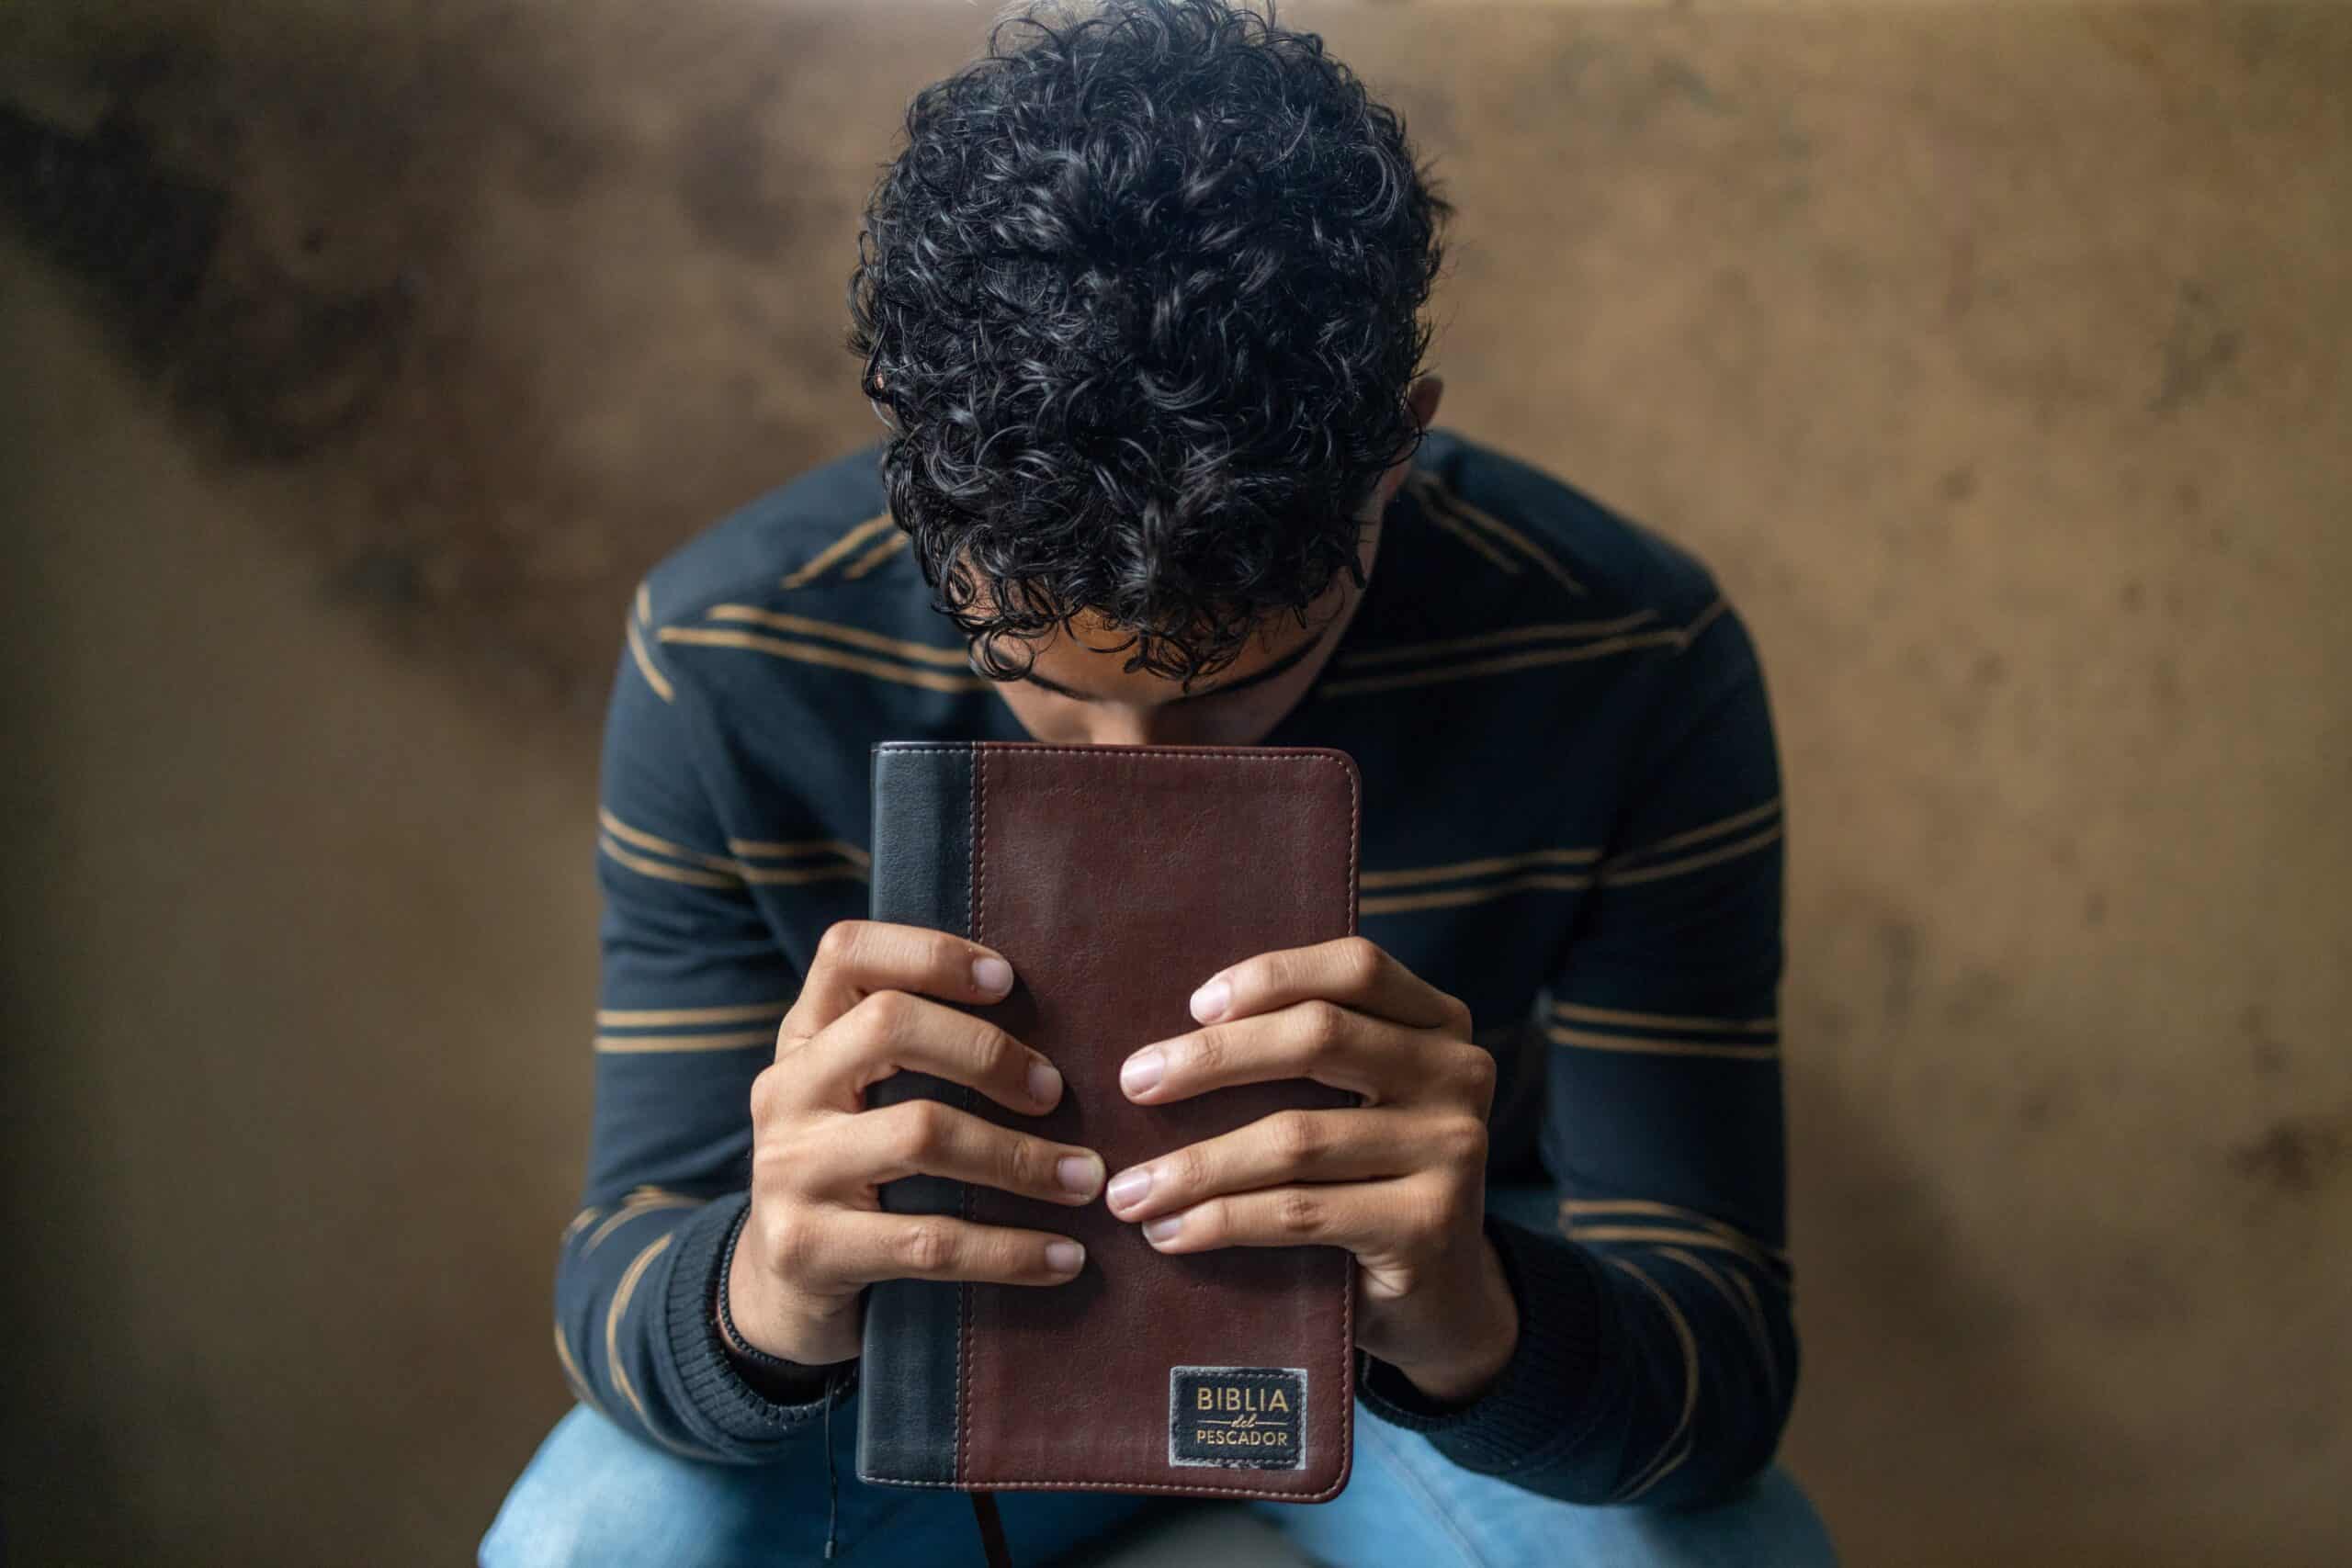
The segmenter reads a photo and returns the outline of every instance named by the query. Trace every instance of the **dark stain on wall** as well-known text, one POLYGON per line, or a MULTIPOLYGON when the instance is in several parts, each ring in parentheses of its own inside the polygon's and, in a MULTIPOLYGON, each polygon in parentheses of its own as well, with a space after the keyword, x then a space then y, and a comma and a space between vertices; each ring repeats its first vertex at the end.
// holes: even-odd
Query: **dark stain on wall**
MULTIPOLYGON (((78 135, 0 106, 0 187, 23 231, 50 259, 85 285, 85 298, 105 320, 124 354, 153 380, 186 424, 233 460, 279 462, 311 457, 356 425, 397 373, 412 296, 403 281, 351 292, 311 285, 249 243, 224 188, 164 166, 148 132, 119 111, 109 113, 90 134, 78 135)), ((312 254, 324 246, 325 231, 313 225, 302 242, 312 254)))
MULTIPOLYGON (((780 156, 794 130, 773 122, 806 58, 791 17, 762 19, 736 51, 712 50, 708 97, 677 118, 628 116, 609 100, 638 84, 561 73, 564 21, 554 16, 447 11, 431 26, 295 12, 233 32, 194 14, 171 27, 93 28, 75 57, 49 60, 42 109, 0 102, 0 213, 54 270, 222 486, 272 479, 245 514, 313 565, 322 598, 365 617, 397 652, 444 667, 466 694, 556 710, 584 725, 599 712, 630 589, 651 561, 716 516, 874 433, 855 387, 842 294, 791 286, 814 276, 846 278, 870 163, 780 156), (675 276, 681 253, 707 281, 701 313, 682 307, 675 276), (688 220, 639 243, 636 231, 675 211, 688 220), (53 112, 49 96, 95 107, 81 118, 53 112)), ((882 157, 894 118, 885 107, 859 131, 882 157)))
POLYGON ((204 280, 217 243, 224 196, 218 188, 160 169, 148 138, 121 114, 109 114, 87 135, 42 122, 10 107, 0 106, 0 194, 18 225, 51 261, 87 281, 95 299, 117 321, 126 350, 150 363, 165 355, 204 280))
POLYGON ((2300 1197, 2311 1195, 2338 1173, 2352 1145, 2352 1114, 2331 1117, 2286 1117, 2275 1121, 2256 1136, 2229 1149, 2229 1165, 2240 1177, 2263 1190, 2300 1197))

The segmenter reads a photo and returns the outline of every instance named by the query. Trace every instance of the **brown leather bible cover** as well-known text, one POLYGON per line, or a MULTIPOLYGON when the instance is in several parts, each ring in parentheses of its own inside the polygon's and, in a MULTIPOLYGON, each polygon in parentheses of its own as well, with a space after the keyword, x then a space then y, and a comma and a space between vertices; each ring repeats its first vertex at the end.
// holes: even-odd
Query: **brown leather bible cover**
MULTIPOLYGON (((1328 941, 1355 931, 1360 783, 1352 760, 1335 749, 888 742, 874 748, 873 917, 957 931, 1006 954, 1018 978, 1006 1000, 968 1009, 1048 1055, 1065 1076, 1066 1095, 1050 1115, 1026 1118, 935 1077, 903 1072, 874 1087, 872 1101, 930 1094, 1005 1124, 1099 1149, 1112 1172, 1285 1109, 1351 1104, 1354 1096, 1304 1079, 1237 1087, 1168 1105, 1136 1106, 1118 1088, 1118 1067, 1140 1045, 1198 1027, 1187 1010, 1191 991, 1218 968, 1263 952, 1328 941)), ((1337 1495, 1351 1472, 1353 1258, 1332 1247, 1227 1248, 1179 1257, 1160 1254, 1100 1201, 1074 1210, 978 1186, 917 1176, 884 1188, 885 1207, 1069 1234, 1088 1248, 1081 1275, 1058 1288, 891 1280, 870 1289, 861 1368, 859 1472, 868 1482, 972 1489, 1088 1490, 1319 1501, 1337 1495)))

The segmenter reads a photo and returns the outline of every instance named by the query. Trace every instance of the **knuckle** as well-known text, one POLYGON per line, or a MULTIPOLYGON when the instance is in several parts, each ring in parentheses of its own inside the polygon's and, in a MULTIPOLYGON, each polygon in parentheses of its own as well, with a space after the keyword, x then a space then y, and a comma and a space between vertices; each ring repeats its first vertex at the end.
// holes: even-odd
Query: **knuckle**
POLYGON ((946 1112, 938 1100, 916 1100, 903 1102, 899 1109, 894 1134, 894 1150, 906 1163, 920 1164, 933 1156, 944 1144, 947 1135, 946 1112))
POLYGON ((845 966, 851 963, 860 942, 864 920, 845 918, 830 924, 820 935, 815 953, 816 960, 826 964, 845 966))
POLYGON ((1448 1117, 1438 1128, 1436 1143, 1449 1161, 1458 1166, 1482 1167, 1487 1156, 1489 1134, 1487 1124, 1482 1119, 1467 1116, 1448 1117))
POLYGON ((1469 1221, 1472 1200, 1471 1188, 1465 1183, 1449 1181, 1438 1185, 1424 1201, 1422 1219, 1425 1232, 1433 1236, 1450 1236, 1469 1221))
POLYGON ((915 1009, 915 999, 908 993, 893 987, 870 992, 858 1005, 866 1029, 878 1038, 895 1036, 905 1030, 915 1009))
POLYGON ((919 1219, 908 1222, 898 1229, 892 1239, 892 1255, 899 1265, 915 1273, 927 1274, 944 1269, 952 1261, 954 1255, 954 1239, 944 1224, 929 1220, 919 1219))
POLYGON ((773 1193, 791 1190, 790 1178, 799 1164, 786 1146, 786 1140, 773 1137, 756 1140, 753 1153, 751 1186, 755 1192, 773 1193))
POLYGON ((789 1207, 774 1216, 768 1223, 766 1234, 767 1258, 773 1270, 788 1278, 803 1278, 810 1272, 818 1260, 815 1229, 806 1215, 789 1207))
POLYGON ((1464 1000, 1451 993, 1441 993, 1442 1007, 1447 1016, 1447 1026, 1450 1032, 1466 1040, 1474 1032, 1474 1020, 1472 1011, 1464 1000))
POLYGON ((977 1036, 973 1047, 975 1065, 981 1073, 990 1075, 1008 1075, 1016 1079, 1025 1078, 1027 1053, 1005 1030, 988 1025, 977 1036))
POLYGON ((790 1234, 793 1224, 783 1205, 757 1213, 747 1224, 746 1238, 757 1256, 774 1265, 792 1249, 793 1238, 790 1234))
POLYGON ((1174 1151, 1160 1161, 1159 1168, 1162 1178, 1169 1179, 1174 1190, 1182 1193, 1198 1192, 1207 1189, 1209 1174, 1207 1157, 1199 1145, 1190 1145, 1174 1151))
POLYGON ((1346 1013, 1339 1005, 1326 998, 1315 998, 1302 1004, 1301 1034, 1309 1050, 1318 1055, 1329 1051, 1340 1043, 1344 1033, 1346 1013))
POLYGON ((1051 1161, 1044 1145, 1028 1137, 1012 1136, 1006 1139, 1001 1154, 1001 1178, 1000 1185, 1008 1190, 1029 1191, 1051 1186, 1046 1177, 1051 1161))
POLYGON ((1357 935, 1344 939, 1340 956, 1346 979, 1358 987, 1368 987, 1379 978, 1385 967, 1385 954, 1379 945, 1368 938, 1357 935))
POLYGON ((1273 1221, 1281 1233, 1295 1236, 1310 1235, 1320 1232, 1325 1217, 1325 1201, 1314 1192, 1302 1190, 1290 1190, 1278 1194, 1273 1206, 1273 1221))
POLYGON ((1454 1055, 1453 1077, 1461 1089, 1483 1112, 1489 1105, 1497 1085, 1498 1068, 1495 1059, 1487 1051, 1474 1045, 1462 1047, 1454 1055))
POLYGON ((782 1088, 776 1066, 772 1064, 760 1071, 753 1078, 748 1095, 748 1102, 751 1118, 755 1126, 763 1125, 774 1119, 782 1088))
POLYGON ((1045 1258, 1044 1247, 1032 1238, 1010 1230, 1001 1230, 989 1238, 987 1252, 989 1272, 995 1277, 1010 1280, 1041 1280, 1054 1278, 1056 1272, 1045 1258))
POLYGON ((750 1185, 754 1191, 772 1193, 797 1191, 803 1181, 814 1175, 808 1129, 802 1124, 779 1118, 754 1126, 750 1185))
POLYGON ((1178 1055, 1182 1062, 1196 1076, 1212 1078, 1222 1072, 1230 1062, 1231 1051, 1229 1039, 1220 1027, 1212 1027, 1195 1032, 1189 1045, 1178 1055))
POLYGON ((1327 1139, 1319 1120, 1306 1111, 1293 1110, 1278 1113, 1272 1119, 1268 1131, 1276 1154, 1294 1167, 1313 1166, 1327 1151, 1327 1139))

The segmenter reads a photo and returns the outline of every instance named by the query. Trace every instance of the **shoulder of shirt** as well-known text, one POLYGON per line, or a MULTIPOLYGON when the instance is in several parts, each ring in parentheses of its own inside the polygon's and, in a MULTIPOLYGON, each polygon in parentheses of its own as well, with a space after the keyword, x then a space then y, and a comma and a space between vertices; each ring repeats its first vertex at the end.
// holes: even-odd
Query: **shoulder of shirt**
MULTIPOLYGON (((644 578, 630 610, 659 666, 674 678, 705 649, 811 636, 855 650, 861 639, 921 644, 961 656, 964 645, 945 618, 932 610, 906 536, 891 516, 880 471, 877 441, 807 469, 704 526, 662 558, 644 578)), ((740 680, 756 670, 763 680, 811 667, 772 659, 729 662, 740 680)))
POLYGON ((1449 495, 1458 505, 1465 544, 1487 543, 1545 608, 1587 620, 1650 612, 1667 625, 1686 624, 1709 612, 1724 594, 1708 565, 1690 549, 1610 507, 1563 479, 1454 430, 1431 428, 1416 457, 1416 470, 1441 487, 1430 499, 1442 507, 1449 495), (1554 564, 1536 559, 1530 546, 1554 564))

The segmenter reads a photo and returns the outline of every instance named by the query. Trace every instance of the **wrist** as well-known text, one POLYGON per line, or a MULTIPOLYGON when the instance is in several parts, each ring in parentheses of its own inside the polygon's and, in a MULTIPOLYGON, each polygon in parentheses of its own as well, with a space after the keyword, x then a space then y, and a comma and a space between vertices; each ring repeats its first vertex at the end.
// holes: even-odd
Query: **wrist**
POLYGON ((1389 1361, 1419 1392, 1437 1406, 1458 1407, 1473 1402, 1493 1385, 1509 1365, 1516 1348, 1521 1326, 1517 1303, 1492 1240, 1481 1233, 1476 1240, 1473 1265, 1455 1277, 1467 1277, 1466 1292, 1443 1314, 1444 1331, 1432 1337, 1445 1348, 1434 1354, 1389 1361))
POLYGON ((1623 1369, 1612 1365, 1625 1349, 1609 1270, 1591 1250, 1559 1235, 1512 1223, 1489 1211, 1483 1221, 1516 1305, 1518 1328, 1510 1359, 1498 1376, 1467 1405, 1442 1405, 1430 1399, 1400 1371, 1368 1352, 1359 1369, 1358 1396, 1371 1414, 1397 1427, 1424 1434, 1450 1461, 1482 1473, 1499 1474, 1525 1465, 1536 1451, 1587 1438, 1623 1397, 1623 1369))

